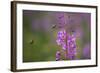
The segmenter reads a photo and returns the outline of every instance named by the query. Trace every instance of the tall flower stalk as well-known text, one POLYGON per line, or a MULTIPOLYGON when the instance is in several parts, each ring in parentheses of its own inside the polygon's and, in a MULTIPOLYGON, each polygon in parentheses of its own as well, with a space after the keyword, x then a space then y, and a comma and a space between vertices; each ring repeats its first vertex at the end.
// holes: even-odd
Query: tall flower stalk
MULTIPOLYGON (((57 34, 57 38, 56 41, 58 46, 60 46, 62 51, 64 51, 64 59, 68 60, 69 59, 70 60, 75 59, 76 55, 76 47, 77 49, 76 44, 76 38, 73 32, 71 35, 68 31, 67 33, 67 30, 64 28, 63 28, 59 30, 57 34)), ((56 54, 56 61, 62 60, 62 56, 61 58, 62 52, 61 51, 57 51, 56 54)), ((63 20, 64 18, 63 23, 65 19, 64 16, 64 15, 65 14, 61 15, 63 17, 58 20, 60 21, 58 22, 62 22, 62 18, 63 20), (59 20, 61 19, 61 21, 59 20)), ((60 23, 60 25, 66 25, 62 23, 63 24, 60 23)), ((59 17, 60 17, 61 16, 59 16, 59 17)))

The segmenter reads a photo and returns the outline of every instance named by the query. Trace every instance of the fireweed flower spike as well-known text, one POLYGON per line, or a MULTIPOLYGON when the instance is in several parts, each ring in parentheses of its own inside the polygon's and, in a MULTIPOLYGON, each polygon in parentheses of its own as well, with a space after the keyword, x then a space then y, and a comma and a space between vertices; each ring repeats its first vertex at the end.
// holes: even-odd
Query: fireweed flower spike
POLYGON ((74 59, 76 55, 76 39, 73 34, 69 36, 68 39, 67 43, 68 47, 68 58, 70 59, 74 59))
POLYGON ((57 40, 56 41, 58 45, 62 47, 63 50, 66 50, 67 46, 66 44, 66 40, 67 34, 65 30, 62 30, 58 32, 57 36, 57 40))
POLYGON ((60 54, 60 51, 57 51, 56 56, 56 60, 58 60, 56 61, 61 60, 60 55, 62 55, 63 54, 66 60, 68 59, 73 60, 71 59, 75 59, 76 53, 76 37, 75 32, 71 34, 70 34, 69 30, 68 33, 66 28, 65 30, 66 21, 65 14, 63 13, 58 13, 57 15, 58 25, 62 27, 62 29, 61 27, 59 32, 58 30, 57 37, 56 41, 57 45, 61 47, 61 51, 62 49, 64 51, 64 55, 62 51, 60 54))
POLYGON ((57 35, 57 41, 56 39, 57 44, 61 47, 63 51, 68 52, 65 54, 66 60, 67 58, 70 59, 75 59, 76 53, 76 38, 73 33, 72 35, 68 34, 67 34, 65 30, 60 30, 57 35))
POLYGON ((56 61, 59 61, 60 59, 61 54, 60 53, 58 50, 56 53, 56 61))

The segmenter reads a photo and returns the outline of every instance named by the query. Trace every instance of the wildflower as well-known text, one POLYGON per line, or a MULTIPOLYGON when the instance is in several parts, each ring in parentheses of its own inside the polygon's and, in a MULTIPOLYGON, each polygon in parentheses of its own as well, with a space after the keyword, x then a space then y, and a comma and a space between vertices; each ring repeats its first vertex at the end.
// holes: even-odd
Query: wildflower
POLYGON ((60 55, 61 55, 59 51, 57 51, 56 54, 56 61, 59 61, 60 59, 60 55))
POLYGON ((63 47, 67 46, 65 44, 67 43, 65 42, 66 38, 67 34, 66 34, 65 30, 62 30, 58 32, 57 37, 57 41, 56 39, 57 44, 63 47))
POLYGON ((60 30, 62 31, 59 31, 57 36, 58 38, 63 40, 66 39, 66 31, 64 30, 60 30))
MULTIPOLYGON (((57 46, 58 44, 61 48, 61 50, 62 50, 66 53, 64 54, 66 59, 74 59, 76 55, 76 37, 75 33, 73 30, 74 34, 73 32, 71 35, 68 33, 67 32, 64 28, 65 26, 66 23, 67 25, 66 20, 64 14, 65 13, 58 13, 57 17, 58 21, 58 25, 62 27, 61 28, 63 27, 63 30, 62 28, 59 32, 58 30, 57 36, 57 40, 56 38, 57 46)), ((60 60, 60 55, 63 54, 59 52, 61 51, 57 51, 56 54, 56 59, 57 61, 60 60)))
MULTIPOLYGON (((66 52, 67 50, 67 54, 65 56, 69 58, 70 59, 74 59, 76 55, 76 37, 72 34, 73 35, 67 34, 65 30, 60 30, 57 35, 57 41, 56 39, 57 44, 61 46, 62 50, 64 50, 66 52)), ((57 59, 58 59, 58 58, 57 57, 57 59)))
POLYGON ((74 56, 76 56, 76 45, 75 38, 72 34, 72 36, 69 36, 67 43, 68 47, 68 57, 71 59, 73 59, 74 56))
POLYGON ((66 43, 65 42, 62 46, 62 49, 66 51, 67 47, 66 43))

